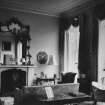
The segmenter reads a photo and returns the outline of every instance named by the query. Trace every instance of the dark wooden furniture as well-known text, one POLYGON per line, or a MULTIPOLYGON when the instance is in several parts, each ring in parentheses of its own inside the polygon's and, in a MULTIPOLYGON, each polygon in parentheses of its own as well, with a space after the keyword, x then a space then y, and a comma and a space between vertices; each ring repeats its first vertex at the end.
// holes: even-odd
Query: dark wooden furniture
POLYGON ((87 94, 91 94, 91 83, 90 78, 88 78, 86 74, 80 74, 80 77, 78 79, 79 84, 80 82, 79 91, 87 94))
POLYGON ((70 72, 63 74, 62 72, 61 75, 61 81, 57 82, 60 84, 69 83, 73 83, 75 79, 76 73, 70 72))
POLYGON ((65 83, 73 83, 75 78, 76 73, 70 72, 67 73, 62 76, 62 82, 65 83))
POLYGON ((34 105, 57 105, 72 104, 72 103, 77 104, 82 102, 91 100, 91 96, 85 94, 78 91, 79 85, 79 84, 70 83, 68 84, 60 84, 48 86, 26 86, 22 89, 21 89, 14 93, 16 94, 14 94, 15 104, 13 105, 31 105, 29 104, 34 105), (46 92, 45 88, 47 87, 51 87, 53 91, 54 96, 52 98, 48 98, 46 92))
POLYGON ((86 101, 90 101, 91 100, 91 96, 87 95, 83 93, 77 92, 79 93, 70 93, 70 95, 60 97, 56 97, 48 99, 44 99, 40 100, 41 104, 47 105, 45 104, 50 105, 58 105, 71 104, 75 103, 76 104, 86 101))
POLYGON ((49 83, 55 84, 55 79, 53 78, 42 78, 44 79, 40 78, 37 78, 36 81, 36 85, 45 85, 43 84, 48 83, 51 84, 49 83))

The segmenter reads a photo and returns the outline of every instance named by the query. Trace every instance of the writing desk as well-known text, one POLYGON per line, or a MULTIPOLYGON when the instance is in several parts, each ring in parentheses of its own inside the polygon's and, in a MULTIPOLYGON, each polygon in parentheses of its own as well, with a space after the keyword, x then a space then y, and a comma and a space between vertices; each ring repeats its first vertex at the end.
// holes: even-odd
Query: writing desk
POLYGON ((76 93, 77 95, 78 96, 74 95, 71 95, 59 97, 50 98, 48 99, 44 99, 40 100, 41 103, 45 105, 47 104, 48 105, 61 105, 68 104, 79 103, 85 101, 90 101, 91 100, 91 96, 87 95, 83 93, 83 94, 82 96, 80 92, 76 93))

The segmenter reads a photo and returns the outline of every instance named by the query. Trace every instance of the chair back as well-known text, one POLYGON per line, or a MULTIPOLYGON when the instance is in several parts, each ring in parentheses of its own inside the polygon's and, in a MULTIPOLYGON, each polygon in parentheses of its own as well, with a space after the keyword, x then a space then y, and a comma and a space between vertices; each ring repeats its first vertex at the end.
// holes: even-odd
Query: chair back
POLYGON ((73 83, 76 75, 76 73, 71 72, 67 72, 69 73, 63 74, 62 79, 62 83, 73 83))

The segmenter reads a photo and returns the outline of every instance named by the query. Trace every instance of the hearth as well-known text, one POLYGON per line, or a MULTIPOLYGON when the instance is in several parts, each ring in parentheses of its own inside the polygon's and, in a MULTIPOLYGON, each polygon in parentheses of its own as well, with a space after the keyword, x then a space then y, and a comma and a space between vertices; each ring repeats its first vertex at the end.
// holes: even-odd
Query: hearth
POLYGON ((15 69, 8 69, 4 71, 1 72, 1 94, 4 94, 12 92, 17 88, 21 88, 26 85, 26 72, 21 70, 22 69, 17 69, 13 68, 15 69))

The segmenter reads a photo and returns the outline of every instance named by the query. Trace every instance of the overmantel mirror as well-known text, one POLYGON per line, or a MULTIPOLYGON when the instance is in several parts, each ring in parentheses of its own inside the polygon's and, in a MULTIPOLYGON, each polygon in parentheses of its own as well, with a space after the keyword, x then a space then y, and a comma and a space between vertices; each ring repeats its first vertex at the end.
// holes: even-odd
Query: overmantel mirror
MULTIPOLYGON (((11 18, 4 23, 0 23, 0 63, 3 64, 20 64, 23 62, 21 61, 24 57, 25 61, 27 57, 30 58, 31 56, 29 51, 30 47, 30 40, 31 40, 29 32, 30 32, 30 27, 29 25, 25 25, 20 22, 16 17, 12 17, 14 18, 11 18)), ((28 62, 30 65, 30 61, 28 62)), ((27 59, 29 60, 31 59, 27 59)))

